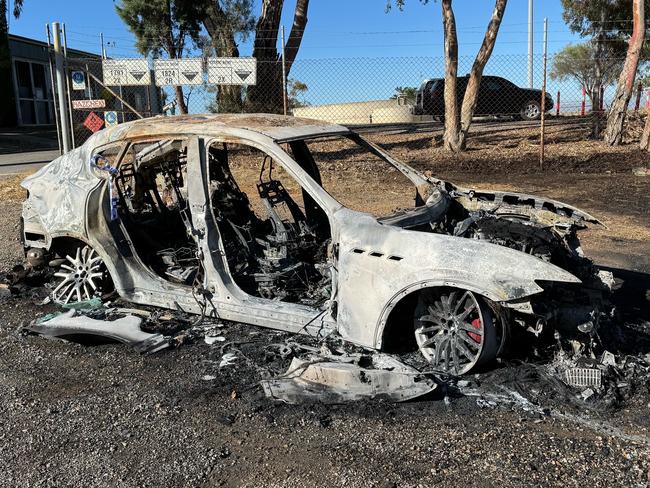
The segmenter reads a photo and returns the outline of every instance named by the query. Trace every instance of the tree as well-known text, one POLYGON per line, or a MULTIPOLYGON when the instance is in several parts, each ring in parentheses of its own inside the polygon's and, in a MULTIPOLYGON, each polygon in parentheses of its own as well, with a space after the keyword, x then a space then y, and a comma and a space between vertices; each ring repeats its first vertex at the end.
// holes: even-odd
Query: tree
POLYGON ((308 90, 308 86, 304 83, 298 80, 292 79, 287 80, 287 88, 288 108, 290 109, 302 107, 309 106, 310 104, 302 98, 308 90))
MULTIPOLYGON (((597 78, 601 77, 607 57, 624 57, 627 45, 626 40, 630 35, 632 25, 629 20, 633 18, 632 4, 631 0, 561 0, 563 8, 563 17, 571 31, 591 40, 595 44, 594 57, 594 71, 597 78)), ((600 108, 600 86, 595 86, 592 92, 592 105, 600 108)), ((594 124, 593 130, 595 138, 600 135, 600 115, 593 118, 594 124)), ((650 9, 650 0, 644 0, 646 9, 650 9)))
MULTIPOLYGON (((11 66, 11 56, 9 51, 8 32, 8 9, 7 0, 0 0, 0 92, 4 94, 9 94, 0 106, 0 126, 14 125, 15 121, 15 100, 13 96, 13 91, 11 75, 12 71, 11 66)), ((19 18, 23 7, 23 0, 14 0, 13 13, 14 18, 19 18)))
MULTIPOLYGON (((136 48, 144 55, 150 54, 158 58, 163 52, 171 59, 181 58, 185 55, 188 39, 198 43, 200 28, 200 19, 202 15, 200 2, 189 2, 182 0, 123 0, 115 6, 117 13, 136 37, 136 48)), ((181 85, 174 87, 177 102, 180 112, 184 114, 189 113, 181 85)))
POLYGON ((492 53, 506 6, 508 0, 496 0, 494 9, 485 35, 470 72, 459 116, 456 92, 457 90, 458 45, 455 20, 452 8, 452 0, 441 0, 442 5, 445 45, 445 121, 444 146, 455 153, 465 149, 467 137, 478 98, 478 93, 484 68, 492 53))
MULTIPOLYGON (((445 148, 454 152, 459 152, 465 149, 467 136, 470 128, 478 97, 478 93, 484 68, 492 53, 506 6, 508 0, 496 0, 492 15, 482 42, 471 69, 460 110, 458 106, 457 89, 458 51, 458 43, 455 18, 452 6, 452 0, 441 0, 444 36, 445 74, 444 100, 445 104, 445 129, 443 139, 445 148)), ((404 7, 406 0, 395 0, 396 4, 400 9, 404 7)), ((388 0, 387 9, 391 7, 391 0, 388 0)), ((420 0, 426 4, 430 0, 420 0)))
POLYGON ((596 69, 595 58, 597 54, 597 49, 594 42, 589 41, 581 44, 566 46, 553 57, 553 62, 550 72, 550 79, 555 80, 564 80, 568 78, 572 78, 579 82, 585 89, 593 110, 598 110, 600 87, 610 85, 615 81, 623 63, 610 49, 609 55, 600 60, 600 69, 596 69))
MULTIPOLYGON (((238 37, 245 41, 254 28, 255 24, 255 19, 252 13, 253 0, 204 0, 205 4, 204 11, 203 24, 209 36, 214 55, 224 57, 239 57, 238 37)), ((237 85, 220 85, 216 91, 216 103, 210 103, 210 111, 229 112, 240 112, 243 108, 242 88, 237 85)))
MULTIPOLYGON (((278 113, 282 112, 283 104, 282 75, 282 62, 281 55, 277 50, 279 27, 283 6, 283 0, 262 0, 262 9, 256 25, 253 55, 257 60, 257 85, 249 87, 247 105, 247 110, 253 112, 261 112, 278 113)), ((285 56, 286 76, 288 77, 300 47, 308 19, 307 18, 309 0, 296 0, 292 27, 285 44, 285 56)))
POLYGON ((607 125, 604 136, 604 141, 611 145, 617 145, 621 143, 623 131, 623 126, 630 98, 634 89, 634 83, 639 63, 639 59, 645 36, 645 25, 644 0, 633 0, 633 31, 628 43, 628 49, 624 64, 619 79, 615 95, 610 108, 607 119, 607 125))
POLYGON ((416 100, 416 97, 418 89, 417 87, 405 87, 399 86, 395 88, 395 93, 389 98, 393 99, 404 98, 408 104, 415 104, 416 100))

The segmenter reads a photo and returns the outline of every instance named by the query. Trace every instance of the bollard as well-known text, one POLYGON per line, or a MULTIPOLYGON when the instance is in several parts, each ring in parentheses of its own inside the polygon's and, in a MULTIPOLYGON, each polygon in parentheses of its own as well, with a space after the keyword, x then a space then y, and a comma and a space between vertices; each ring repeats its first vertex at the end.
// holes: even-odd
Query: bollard
POLYGON ((560 112, 560 90, 557 91, 556 108, 556 116, 559 116, 560 112))
POLYGON ((582 93, 581 112, 581 116, 583 116, 585 115, 586 103, 586 90, 584 86, 582 88, 582 93))

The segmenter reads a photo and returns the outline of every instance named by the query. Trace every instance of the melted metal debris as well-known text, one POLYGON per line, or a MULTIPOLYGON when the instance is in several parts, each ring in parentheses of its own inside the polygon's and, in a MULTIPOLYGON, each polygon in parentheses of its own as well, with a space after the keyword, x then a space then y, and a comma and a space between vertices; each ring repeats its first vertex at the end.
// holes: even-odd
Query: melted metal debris
POLYGON ((407 401, 428 394, 436 388, 436 383, 413 368, 402 363, 394 357, 383 354, 374 354, 370 356, 360 355, 332 356, 325 358, 313 356, 307 359, 294 358, 287 372, 279 377, 261 381, 266 397, 292 404, 314 401, 330 404, 380 398, 395 402, 407 401))

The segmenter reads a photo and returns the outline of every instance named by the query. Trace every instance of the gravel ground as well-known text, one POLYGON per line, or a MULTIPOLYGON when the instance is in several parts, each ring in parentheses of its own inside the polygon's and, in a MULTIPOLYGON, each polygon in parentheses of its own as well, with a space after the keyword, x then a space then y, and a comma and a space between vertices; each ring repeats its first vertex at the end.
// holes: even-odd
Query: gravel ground
MULTIPOLYGON (((639 391, 615 409, 596 411, 555 404, 541 414, 513 405, 480 408, 474 398, 450 395, 441 386, 430 400, 395 405, 378 402, 341 406, 303 405, 298 407, 272 403, 263 398, 255 383, 269 372, 283 370, 266 356, 267 344, 285 340, 287 335, 238 324, 229 324, 222 330, 228 341, 252 341, 251 362, 240 360, 234 367, 219 370, 220 346, 196 342, 143 358, 125 345, 84 346, 25 336, 19 332, 23 324, 53 309, 28 295, 0 301, 0 486, 348 486, 352 487, 427 486, 648 486, 650 482, 649 391, 639 391)), ((642 256, 647 254, 647 241, 620 234, 615 241, 598 235, 588 237, 590 254, 606 259, 613 248, 617 265, 647 272, 642 256)), ((19 203, 0 202, 0 235, 4 237, 0 253, 0 270, 7 270, 22 259, 18 236, 19 203)), ((604 207, 613 197, 603 194, 585 209, 606 208, 609 218, 627 218, 648 230, 642 218, 647 207, 628 212, 622 208, 604 207)), ((546 182, 535 180, 541 194, 568 192, 559 175, 546 182)), ((523 181, 509 181, 512 186, 523 186, 523 181)), ((471 379, 480 384, 482 377, 471 379)))

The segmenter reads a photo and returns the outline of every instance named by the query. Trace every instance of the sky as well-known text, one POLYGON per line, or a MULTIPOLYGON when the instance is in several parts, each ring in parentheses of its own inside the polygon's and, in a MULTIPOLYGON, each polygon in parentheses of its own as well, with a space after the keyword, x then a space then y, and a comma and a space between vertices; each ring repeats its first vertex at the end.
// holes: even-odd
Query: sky
MULTIPOLYGON (((424 78, 442 75, 443 37, 440 3, 432 0, 425 4, 418 0, 406 0, 406 5, 402 11, 394 7, 386 12, 386 0, 311 0, 306 31, 296 64, 290 76, 305 82, 310 88, 307 99, 311 103, 326 103, 388 97, 395 86, 417 86, 424 78)), ((114 0, 25 0, 23 15, 18 19, 10 18, 10 33, 45 40, 45 24, 57 20, 66 24, 69 47, 96 53, 100 53, 100 33, 104 33, 108 57, 138 57, 133 38, 116 13, 114 0)), ((521 85, 526 85, 526 71, 528 0, 509 0, 492 58, 485 72, 502 75, 521 85)), ((454 0, 453 5, 457 24, 461 73, 468 70, 481 42, 494 5, 494 0, 454 0)), ((580 40, 568 30, 563 20, 560 0, 534 0, 534 40, 536 77, 541 78, 541 60, 544 17, 548 18, 548 49, 551 54, 569 43, 580 40)), ((291 25, 294 0, 286 0, 282 23, 289 32, 291 25)), ((241 56, 250 55, 251 46, 249 41, 240 44, 241 56)))

